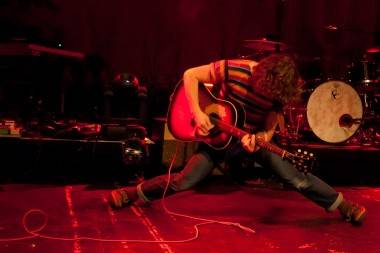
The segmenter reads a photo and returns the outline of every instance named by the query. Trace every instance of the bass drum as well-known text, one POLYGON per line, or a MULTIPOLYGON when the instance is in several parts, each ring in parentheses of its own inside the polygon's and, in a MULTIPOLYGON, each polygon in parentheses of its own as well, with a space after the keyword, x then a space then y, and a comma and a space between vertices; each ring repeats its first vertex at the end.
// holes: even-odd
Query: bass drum
POLYGON ((329 143, 339 143, 347 140, 358 130, 363 114, 363 108, 361 100, 357 92, 349 85, 341 81, 333 80, 321 84, 311 94, 307 103, 307 120, 312 131, 319 139, 329 143))

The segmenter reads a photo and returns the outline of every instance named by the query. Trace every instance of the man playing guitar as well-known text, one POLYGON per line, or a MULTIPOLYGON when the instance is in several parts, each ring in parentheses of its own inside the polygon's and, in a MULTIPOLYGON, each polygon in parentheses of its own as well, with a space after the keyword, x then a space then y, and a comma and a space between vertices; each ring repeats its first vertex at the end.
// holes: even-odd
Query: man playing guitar
MULTIPOLYGON (((291 101, 298 98, 302 90, 299 73, 293 60, 288 55, 271 55, 258 62, 245 59, 221 60, 186 70, 183 76, 183 81, 173 94, 168 116, 168 125, 173 135, 179 139, 186 140, 203 141, 198 150, 191 158, 181 172, 171 174, 168 193, 172 193, 188 189, 206 177, 219 162, 224 161, 228 162, 231 157, 253 155, 256 161, 266 168, 272 169, 284 182, 321 207, 328 211, 339 210, 340 214, 348 221, 354 224, 360 224, 366 215, 365 207, 346 201, 341 193, 337 192, 326 183, 311 173, 304 173, 296 168, 285 157, 288 153, 275 147, 268 146, 277 128, 282 107, 291 101), (240 126, 241 130, 235 128, 237 107, 241 107, 240 113, 244 119, 240 126), (212 94, 208 95, 202 83, 213 83, 212 94), (232 139, 230 135, 238 138, 232 139)), ((109 198, 110 205, 115 208, 120 208, 128 205, 139 199, 146 202, 159 198, 162 194, 167 182, 167 176, 163 175, 144 181, 136 187, 128 187, 112 191, 109 198)))

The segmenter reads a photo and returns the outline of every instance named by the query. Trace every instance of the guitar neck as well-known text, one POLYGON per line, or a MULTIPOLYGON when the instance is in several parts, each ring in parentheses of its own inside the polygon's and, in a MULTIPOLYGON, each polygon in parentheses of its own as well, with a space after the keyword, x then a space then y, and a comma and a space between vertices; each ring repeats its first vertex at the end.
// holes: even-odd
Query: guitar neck
MULTIPOLYGON (((210 116, 211 122, 214 124, 218 126, 218 128, 227 133, 235 137, 240 139, 244 136, 251 133, 247 132, 231 125, 224 122, 214 117, 210 116)), ((256 144, 261 147, 269 151, 277 154, 283 157, 288 156, 289 154, 286 150, 282 149, 281 148, 266 141, 259 137, 260 138, 256 138, 256 144)), ((256 137, 258 137, 257 134, 256 137)))

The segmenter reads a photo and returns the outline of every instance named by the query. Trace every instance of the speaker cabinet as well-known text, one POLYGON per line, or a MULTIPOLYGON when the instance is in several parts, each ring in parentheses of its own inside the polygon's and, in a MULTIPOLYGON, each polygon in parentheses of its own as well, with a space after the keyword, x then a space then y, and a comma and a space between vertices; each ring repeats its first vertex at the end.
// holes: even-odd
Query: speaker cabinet
POLYGON ((154 140, 161 148, 160 157, 160 161, 165 168, 169 167, 176 153, 175 160, 173 164, 173 169, 178 169, 183 167, 198 147, 198 143, 194 142, 185 142, 176 140, 170 132, 167 125, 165 118, 157 118, 154 120, 153 135, 154 140))

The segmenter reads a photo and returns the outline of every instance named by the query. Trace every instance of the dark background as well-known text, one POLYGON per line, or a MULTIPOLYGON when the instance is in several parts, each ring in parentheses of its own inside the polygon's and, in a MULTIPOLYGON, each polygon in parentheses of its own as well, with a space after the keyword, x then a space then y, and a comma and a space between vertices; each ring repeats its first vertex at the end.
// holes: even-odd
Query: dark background
MULTIPOLYGON (((26 42, 69 50, 82 52, 87 56, 83 62, 67 59, 63 60, 46 56, 34 58, 0 57, 0 116, 11 107, 17 112, 21 111, 21 117, 45 119, 50 115, 42 115, 48 110, 57 112, 61 105, 59 100, 62 89, 66 89, 65 114, 78 119, 86 112, 85 119, 98 119, 105 109, 100 107, 103 103, 105 91, 112 83, 114 76, 122 72, 134 74, 148 89, 148 102, 149 117, 165 117, 170 93, 185 69, 219 59, 236 57, 243 53, 257 53, 242 46, 244 40, 266 38, 278 40, 286 44, 298 63, 304 78, 317 86, 326 77, 345 80, 349 64, 360 61, 367 48, 380 46, 380 0, 321 0, 317 1, 293 0, 163 0, 156 1, 135 0, 0 0, 0 42, 26 42), (39 104, 39 95, 44 103, 39 104)), ((163 121, 152 121, 152 128, 163 128, 163 121)), ((348 175, 352 181, 359 163, 348 175)), ((329 162, 331 169, 342 165, 329 162)), ((368 154, 364 153, 359 161, 368 154)), ((348 155, 343 152, 343 159, 348 155)))
POLYGON ((302 63, 319 57, 324 61, 333 54, 329 71, 339 77, 344 74, 346 64, 360 57, 366 48, 379 44, 380 19, 377 17, 380 12, 380 2, 376 0, 325 0, 315 1, 293 0, 164 0, 157 1, 103 0, 1 0, 0 5, 0 36, 3 41, 16 38, 23 38, 46 45, 63 44, 64 49, 78 51, 103 57, 109 67, 111 75, 122 72, 133 73, 156 87, 172 87, 186 68, 226 57, 235 57, 239 54, 243 40, 274 36, 287 44, 292 52, 298 56, 302 63), (332 32, 325 29, 329 25, 337 26, 338 31, 332 32))

